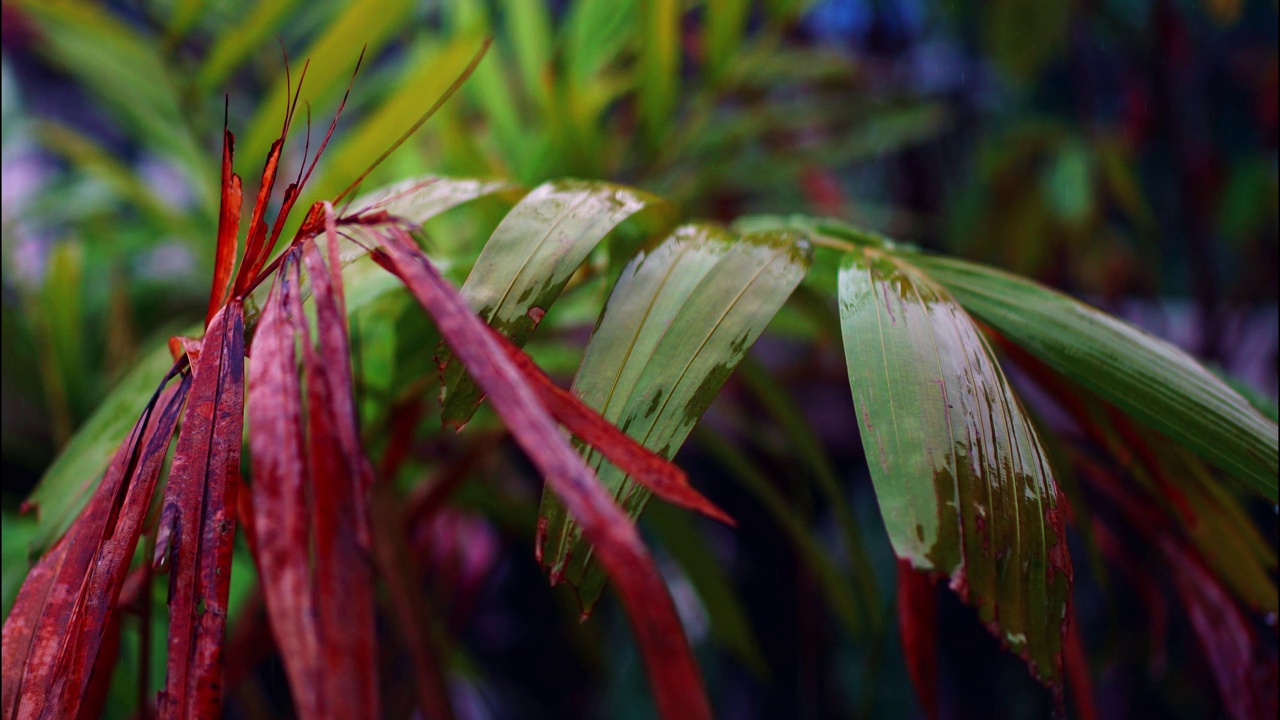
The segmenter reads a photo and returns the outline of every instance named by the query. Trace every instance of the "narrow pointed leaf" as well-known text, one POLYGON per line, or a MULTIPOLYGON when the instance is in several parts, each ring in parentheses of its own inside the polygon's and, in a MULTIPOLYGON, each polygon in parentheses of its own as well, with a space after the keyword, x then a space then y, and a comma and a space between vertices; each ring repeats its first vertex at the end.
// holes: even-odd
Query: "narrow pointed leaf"
POLYGON ((192 368, 193 381, 180 432, 161 515, 158 542, 171 560, 169 654, 165 687, 158 705, 160 718, 218 717, 222 699, 222 659, 236 513, 243 417, 243 374, 244 344, 243 305, 234 299, 213 318, 192 368))
POLYGON ((300 717, 321 717, 323 686, 313 587, 310 576, 310 511, 307 488, 309 482, 296 344, 306 328, 300 297, 297 252, 291 250, 284 260, 254 336, 249 389, 249 441, 253 470, 252 501, 257 550, 255 558, 260 574, 266 608, 300 717))
POLYGON ((314 241, 303 242, 303 258, 311 281, 316 309, 317 343, 304 342, 309 456, 313 476, 314 528, 313 538, 317 626, 320 632, 321 661, 325 664, 325 717, 355 720, 380 717, 376 661, 373 588, 373 550, 369 525, 368 495, 373 481, 372 469, 361 448, 352 387, 349 346, 332 207, 326 211, 329 257, 324 259, 314 241))
POLYGON ((966 309, 1054 368, 1136 418, 1242 480, 1273 502, 1277 499, 1277 477, 1280 473, 1280 433, 1275 422, 1263 417, 1249 402, 1181 349, 1072 298, 1022 278, 995 269, 958 260, 914 255, 911 261, 948 289, 966 309))
MULTIPOLYGON (((461 289, 474 311, 516 345, 522 347, 572 275, 597 245, 621 222, 651 206, 667 210, 666 202, 645 193, 598 182, 558 182, 538 186, 513 208, 494 231, 461 289)), ((471 418, 482 396, 457 363, 450 364, 447 352, 441 354, 444 366, 443 419, 458 428, 471 418)))
POLYGON ((206 327, 228 297, 238 247, 238 234, 242 204, 242 189, 241 178, 232 171, 234 148, 234 135, 224 128, 224 140, 221 177, 221 196, 213 283, 205 321, 206 327))
POLYGON ((665 718, 711 718, 711 714, 700 673, 662 578, 633 525, 612 501, 577 452, 573 450, 533 390, 487 328, 401 229, 387 228, 381 248, 373 254, 375 260, 402 279, 431 317, 459 360, 465 365, 515 438, 582 527, 585 538, 596 545, 599 558, 614 583, 632 626, 652 685, 659 713, 665 718))
POLYGON ((906 263, 869 247, 849 253, 839 272, 840 309, 849 376, 862 438, 883 518, 896 554, 918 570, 945 573, 960 596, 978 610, 980 620, 1028 663, 1033 673, 1045 683, 1061 688, 1062 655, 1072 570, 1064 533, 1064 505, 1035 432, 974 322, 943 289, 906 263))
MULTIPOLYGON (((679 228, 659 246, 638 256, 622 273, 587 348, 572 391, 612 423, 662 457, 672 458, 725 380, 807 271, 812 253, 801 236, 785 232, 750 234, 739 237, 717 227, 692 225, 679 228)), ((591 568, 589 547, 580 546, 579 530, 556 498, 545 491, 540 511, 542 560, 554 580, 567 579, 577 589, 585 611, 590 609, 603 587, 603 574, 591 568)), ((592 451, 586 458, 609 490, 633 519, 640 513, 650 493, 592 451)))

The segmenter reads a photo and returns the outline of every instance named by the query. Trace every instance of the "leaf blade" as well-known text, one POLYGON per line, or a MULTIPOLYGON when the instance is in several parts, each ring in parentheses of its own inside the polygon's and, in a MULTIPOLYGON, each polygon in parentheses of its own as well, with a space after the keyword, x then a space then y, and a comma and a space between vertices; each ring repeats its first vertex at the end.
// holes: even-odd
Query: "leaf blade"
MULTIPOLYGON (((536 187, 507 214, 488 240, 462 288, 473 310, 517 346, 523 346, 578 267, 615 227, 632 216, 650 209, 667 217, 671 206, 654 196, 607 183, 560 181, 536 187)), ((447 351, 440 355, 445 366, 443 416, 447 423, 460 427, 472 416, 482 397, 457 362, 450 365, 447 351)))
POLYGON ((1263 417, 1242 396, 1180 349, 1070 297, 1008 273, 964 261, 922 255, 911 259, 949 290, 964 307, 1058 371, 1217 466, 1241 478, 1274 503, 1277 497, 1277 476, 1280 472, 1280 439, 1276 424, 1263 417))
POLYGON ((979 619, 1030 664, 1033 674, 1047 684, 1061 688, 1063 636, 1070 598, 1071 567, 1063 528, 1064 505, 1034 430, 975 324, 946 292, 907 263, 869 247, 847 254, 839 273, 840 308, 849 378, 877 498, 896 554, 918 570, 949 575, 952 588, 979 611, 979 619))
MULTIPOLYGON (((571 390, 608 420, 661 456, 672 458, 727 377, 807 271, 811 257, 807 242, 794 233, 754 233, 739 237, 717 227, 689 225, 678 228, 658 247, 633 259, 621 275, 591 338, 571 390)), ((566 578, 576 587, 586 612, 598 596, 604 582, 598 568, 591 568, 590 553, 581 549, 576 527, 555 498, 544 492, 540 514, 544 529, 539 540, 544 564, 554 581, 566 578)), ((595 453, 587 456, 606 486, 634 518, 641 511, 649 495, 595 453)))

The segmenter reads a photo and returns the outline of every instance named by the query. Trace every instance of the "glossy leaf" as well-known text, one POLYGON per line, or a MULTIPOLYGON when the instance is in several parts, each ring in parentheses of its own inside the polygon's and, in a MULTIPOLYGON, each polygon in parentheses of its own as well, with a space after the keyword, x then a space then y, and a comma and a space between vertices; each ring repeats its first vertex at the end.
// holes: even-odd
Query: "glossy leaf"
MULTIPOLYGON (((608 420, 661 456, 672 458, 725 380, 807 271, 811 251, 801 236, 790 233, 761 233, 738 237, 718 227, 682 226, 657 247, 636 257, 621 274, 589 343, 574 382, 573 392, 608 420)), ((585 612, 590 609, 603 587, 603 575, 591 565, 591 551, 580 545, 579 530, 557 499, 544 491, 540 517, 543 524, 538 543, 543 563, 554 581, 566 578, 577 590, 585 612)), ((641 511, 649 495, 595 452, 586 457, 608 489, 634 519, 641 511)))
MULTIPOLYGON (((537 187, 512 209, 494 231, 461 289, 473 310, 514 343, 522 347, 572 275, 592 251, 620 222, 651 207, 668 215, 670 209, 664 201, 642 192, 599 182, 558 181, 537 187)), ((482 396, 457 363, 450 364, 447 350, 440 355, 444 365, 443 418, 447 423, 459 427, 469 420, 482 396)))
POLYGON ((1273 502, 1277 499, 1277 477, 1280 473, 1280 434, 1275 423, 1262 416, 1248 401, 1179 348, 1070 297, 1020 277, 965 261, 920 255, 910 260, 948 289, 966 309, 1057 370, 1153 428, 1239 478, 1273 502))
POLYGON ((883 518, 896 554, 918 570, 949 575, 953 587, 1000 639, 1025 659, 1042 682, 1061 687, 1062 653, 1071 582, 1071 566, 1064 533, 1064 504, 1035 432, 974 322, 943 289, 909 264, 870 247, 849 253, 839 273, 840 307, 849 377, 862 438, 883 518))
POLYGON ((373 258, 404 281, 481 388, 514 437, 582 527, 585 539, 596 544, 600 560, 613 582, 633 628, 653 689, 659 712, 665 718, 711 718, 701 676, 660 573, 633 526, 599 485, 596 477, 570 445, 487 326, 470 311, 463 296, 450 287, 402 229, 390 227, 373 258))
POLYGON ((732 526, 733 520, 689 485, 686 474, 669 461, 658 456, 621 431, 576 397, 555 385, 541 370, 532 359, 504 337, 495 334, 495 338, 535 392, 548 412, 573 435, 597 451, 630 477, 667 502, 699 512, 732 526))

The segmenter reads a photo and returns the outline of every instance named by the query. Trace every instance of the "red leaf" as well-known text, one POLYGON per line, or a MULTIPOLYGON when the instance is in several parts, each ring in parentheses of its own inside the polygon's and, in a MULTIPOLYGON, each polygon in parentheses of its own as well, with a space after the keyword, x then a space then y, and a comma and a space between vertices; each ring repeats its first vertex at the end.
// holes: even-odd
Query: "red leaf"
POLYGON ((241 296, 251 280, 255 278, 271 249, 267 245, 267 226, 265 215, 276 178, 284 139, 284 131, 281 137, 274 141, 271 147, 261 177, 261 182, 250 220, 246 242, 246 247, 240 269, 237 274, 233 291, 234 296, 241 296))
POLYGON ((373 561, 369 525, 368 495, 373 479, 372 469, 361 449, 351 379, 350 356, 340 272, 331 208, 326 208, 330 234, 328 265, 324 262, 314 241, 303 242, 303 257, 309 271, 317 317, 318 349, 305 342, 304 362, 306 373, 310 462, 313 475, 315 575, 318 626, 321 638, 321 657, 326 666, 326 710, 329 717, 352 720, 379 717, 377 685, 372 577, 373 561))
POLYGON ((373 258, 405 283, 431 317, 458 359, 463 363, 518 442, 578 522, 614 584, 630 620, 646 667, 659 711, 664 718, 711 718, 711 713, 699 671, 662 578, 636 530, 563 435, 527 379, 494 338, 487 325, 472 312, 457 290, 448 284, 402 228, 384 227, 382 247, 371 252, 373 258))
POLYGON ((88 690, 90 676, 115 610, 188 385, 186 381, 155 395, 132 432, 118 450, 93 497, 61 541, 33 568, 4 627, 4 672, 3 717, 76 716, 88 690), (152 417, 158 406, 159 418, 152 417))
POLYGON ((909 561, 898 559, 897 603, 899 630, 909 673, 918 698, 927 718, 936 720, 938 716, 937 609, 937 598, 935 590, 935 580, 930 574, 915 570, 909 561))
POLYGON ((529 356, 496 331, 491 331, 494 337, 524 376, 554 418, 582 440, 598 450, 622 470, 667 502, 699 512, 732 526, 737 524, 731 517, 708 500, 689 484, 685 473, 675 464, 653 452, 603 418, 597 411, 551 381, 529 356))
POLYGON ((414 684, 419 709, 423 717, 433 720, 451 720, 455 717, 448 692, 439 644, 433 629, 430 600, 419 590, 423 587, 420 567, 410 555, 404 510, 393 489, 384 483, 374 488, 370 510, 376 515, 373 530, 378 570, 385 584, 402 640, 406 645, 413 660, 414 684))
POLYGON ((1174 584, 1205 654, 1227 711, 1235 720, 1249 720, 1278 717, 1277 699, 1278 683, 1276 654, 1260 642, 1255 628, 1220 582, 1191 550, 1170 536, 1164 536, 1159 545, 1171 567, 1174 584))
POLYGON ((267 609, 291 686, 299 717, 320 717, 321 691, 319 646, 309 565, 310 559, 308 478, 300 383, 297 375, 296 336, 306 331, 297 285, 297 250, 287 251, 254 335, 249 388, 250 446, 253 470, 252 501, 257 546, 256 559, 267 609))
POLYGON ((166 685, 159 702, 160 718, 218 717, 222 698, 222 650, 227 612, 243 419, 243 304, 234 299, 213 317, 197 360, 193 363, 191 394, 183 418, 160 522, 160 537, 166 540, 171 567, 169 649, 166 685))
POLYGON ((265 597, 301 717, 377 718, 378 708, 372 564, 367 496, 373 472, 361 449, 354 404, 339 264, 334 256, 326 264, 314 242, 308 239, 286 254, 255 338, 250 391, 251 446, 255 473, 254 502, 259 560, 265 597), (299 256, 308 266, 316 308, 319 348, 313 346, 297 287, 299 256), (302 343, 306 382, 305 425, 295 343, 302 343))
MULTIPOLYGON (((1150 545, 1159 549, 1178 595, 1188 614, 1228 713, 1238 720, 1277 717, 1277 694, 1280 672, 1275 652, 1262 643, 1253 624, 1217 576, 1207 567, 1199 553, 1165 519, 1155 506, 1131 490, 1123 480, 1098 463, 1080 455, 1075 460, 1093 487, 1114 503, 1125 519, 1150 545)), ((1095 535, 1104 551, 1120 543, 1104 524, 1095 525, 1095 535)))
POLYGON ((242 206, 242 189, 241 178, 232 172, 232 163, 234 148, 234 135, 224 128, 224 141, 221 186, 221 198, 214 275, 205 323, 206 328, 216 313, 226 301, 237 254, 239 225, 242 206))

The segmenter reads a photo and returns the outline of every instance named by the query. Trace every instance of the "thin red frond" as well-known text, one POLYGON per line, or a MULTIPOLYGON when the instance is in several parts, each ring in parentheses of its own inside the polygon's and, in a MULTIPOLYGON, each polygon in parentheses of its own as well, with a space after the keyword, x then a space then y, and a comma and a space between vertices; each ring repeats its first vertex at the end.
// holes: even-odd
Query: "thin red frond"
POLYGON ((436 324, 439 331, 483 391, 512 434, 582 528, 585 539, 594 545, 598 558, 615 585, 634 631, 662 718, 711 718, 710 708, 698 668, 661 575, 636 530, 563 435, 522 372, 498 344, 486 324, 471 311, 463 297, 440 274, 403 229, 393 225, 383 230, 381 247, 373 250, 372 258, 403 281, 436 324))
POLYGON ((253 509, 257 531, 257 553, 268 612, 282 653, 300 716, 323 718, 378 717, 378 704, 373 586, 368 497, 373 472, 361 449, 355 414, 340 267, 335 256, 325 261, 316 243, 309 238, 283 255, 279 272, 255 336, 250 387, 251 448, 255 474, 253 509), (306 263, 316 309, 317 333, 314 344, 300 298, 300 265, 306 263), (297 346, 301 345, 305 384, 299 380, 297 346))
POLYGON ((243 372, 244 350, 243 304, 234 299, 217 314, 208 328, 199 357, 193 363, 190 397, 185 410, 160 521, 162 534, 167 533, 167 551, 170 567, 170 605, 169 654, 165 689, 159 699, 160 718, 218 717, 222 699, 222 657, 236 512, 243 419, 243 372))
POLYGON ((254 335, 249 388, 249 442, 253 466, 252 511, 255 519, 256 555, 266 607, 300 717, 321 717, 320 655, 310 568, 308 473, 301 387, 298 375, 297 338, 307 330, 299 295, 299 250, 292 249, 284 254, 282 264, 254 335))
POLYGON ((216 313, 226 301, 229 292, 238 249, 238 237, 240 218, 243 203, 241 178, 233 172, 234 136, 224 125, 224 140, 221 179, 221 195, 214 274, 205 322, 206 328, 216 313))
MULTIPOLYGON (((309 446, 313 489, 314 564, 318 626, 321 640, 321 660, 325 664, 326 716, 353 720, 379 717, 374 618, 372 542, 370 538, 368 496, 373 480, 372 468, 361 449, 351 379, 350 356, 339 265, 335 256, 326 264, 315 242, 308 240, 302 244, 303 259, 310 277, 316 311, 317 344, 304 343, 309 446)), ((335 238, 331 238, 330 249, 336 254, 335 238)))

